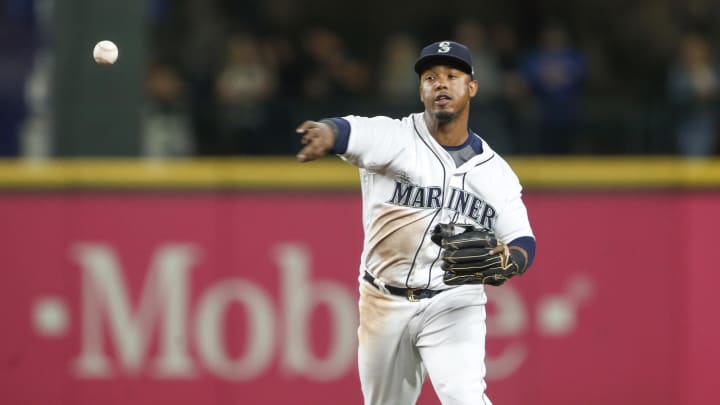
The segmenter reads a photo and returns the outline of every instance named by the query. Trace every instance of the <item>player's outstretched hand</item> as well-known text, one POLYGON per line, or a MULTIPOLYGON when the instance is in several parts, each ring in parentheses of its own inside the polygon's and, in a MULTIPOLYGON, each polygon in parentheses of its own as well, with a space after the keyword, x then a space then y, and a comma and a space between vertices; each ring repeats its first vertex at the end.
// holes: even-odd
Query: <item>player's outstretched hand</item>
POLYGON ((304 121, 296 130, 297 133, 302 135, 301 141, 304 146, 296 156, 299 161, 305 162, 314 160, 326 155, 329 150, 334 146, 335 138, 332 130, 328 124, 314 121, 304 121))

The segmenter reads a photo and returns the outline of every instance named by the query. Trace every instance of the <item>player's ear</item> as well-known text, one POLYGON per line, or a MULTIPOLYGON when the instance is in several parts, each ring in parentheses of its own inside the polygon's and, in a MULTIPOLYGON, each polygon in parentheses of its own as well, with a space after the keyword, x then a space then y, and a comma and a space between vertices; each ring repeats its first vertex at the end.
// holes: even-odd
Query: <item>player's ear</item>
POLYGON ((478 81, 474 79, 471 79, 468 83, 468 88, 470 96, 470 97, 474 97, 476 94, 478 90, 478 81))

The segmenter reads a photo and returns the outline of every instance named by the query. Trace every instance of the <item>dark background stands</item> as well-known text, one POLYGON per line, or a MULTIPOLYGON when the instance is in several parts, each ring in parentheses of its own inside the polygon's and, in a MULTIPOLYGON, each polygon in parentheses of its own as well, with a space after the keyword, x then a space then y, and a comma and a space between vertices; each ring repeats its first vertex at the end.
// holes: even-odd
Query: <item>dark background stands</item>
MULTIPOLYGON (((719 79, 715 56, 720 44, 720 1, 641 0, 629 3, 617 0, 539 1, 508 0, 504 2, 445 0, 442 8, 418 2, 368 0, 361 2, 270 0, 148 0, 149 58, 145 84, 146 105, 143 111, 143 155, 155 156, 293 155, 299 145, 292 129, 302 118, 349 114, 402 116, 421 109, 412 64, 422 45, 442 38, 467 43, 474 53, 475 69, 480 88, 472 109, 471 127, 504 154, 667 154, 703 156, 717 154, 717 112, 719 79)), ((36 23, 42 5, 51 0, 5 0, 0 11, 0 155, 20 155, 28 124, 38 118, 27 108, 31 98, 26 88, 43 28, 36 23)))

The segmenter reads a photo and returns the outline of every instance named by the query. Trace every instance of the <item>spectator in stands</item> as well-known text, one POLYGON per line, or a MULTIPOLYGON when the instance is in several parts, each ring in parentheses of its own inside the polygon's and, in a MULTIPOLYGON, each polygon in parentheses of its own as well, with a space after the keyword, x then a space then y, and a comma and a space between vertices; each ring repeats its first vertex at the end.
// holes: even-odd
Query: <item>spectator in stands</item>
POLYGON ((508 133, 505 141, 511 143, 511 148, 509 152, 516 154, 528 154, 535 153, 539 150, 538 131, 538 114, 536 102, 529 94, 528 85, 522 74, 520 62, 522 51, 516 31, 508 21, 498 20, 490 24, 489 35, 489 41, 498 60, 500 91, 498 98, 499 108, 502 119, 502 125, 508 133))
POLYGON ((145 81, 145 103, 142 120, 142 152, 145 157, 178 157, 189 156, 195 153, 194 144, 194 139, 185 84, 176 70, 168 64, 162 63, 152 63, 148 68, 145 81))
POLYGON ((533 94, 539 100, 541 112, 539 152, 546 154, 565 154, 572 151, 572 145, 579 122, 579 104, 583 91, 583 86, 586 75, 585 59, 581 51, 571 46, 567 31, 560 24, 549 24, 542 31, 540 36, 541 40, 539 47, 531 51, 523 61, 522 72, 533 94))
POLYGON ((679 154, 687 156, 706 156, 715 154, 718 142, 718 104, 720 93, 720 74, 711 54, 709 45, 703 36, 693 33, 688 33, 682 38, 678 51, 677 59, 668 72, 668 93, 675 117, 675 139, 679 154))
POLYGON ((267 122, 273 119, 268 112, 267 106, 276 89, 277 77, 262 42, 251 33, 245 32, 232 35, 228 40, 224 61, 215 83, 215 93, 217 109, 217 121, 220 144, 219 152, 230 154, 261 154, 269 152, 273 145, 264 138, 263 129, 267 122))
POLYGON ((29 110, 25 99, 25 84, 32 69, 35 40, 35 17, 33 9, 33 1, 16 1, 5 1, 0 6, 0 157, 7 156, 17 156, 19 152, 19 132, 29 110))
POLYGON ((366 63, 353 55, 348 49, 344 40, 334 31, 324 28, 314 28, 306 33, 303 37, 303 49, 306 59, 304 79, 304 97, 311 100, 326 100, 333 97, 338 98, 350 95, 356 96, 368 91, 370 82, 370 73, 366 63))
POLYGON ((383 103, 387 105, 388 114, 396 113, 404 116, 409 109, 415 106, 417 102, 418 81, 415 76, 407 74, 408 66, 413 66, 420 50, 420 46, 415 38, 405 33, 393 33, 383 43, 383 55, 380 59, 379 72, 378 76, 379 86, 378 92, 383 103))

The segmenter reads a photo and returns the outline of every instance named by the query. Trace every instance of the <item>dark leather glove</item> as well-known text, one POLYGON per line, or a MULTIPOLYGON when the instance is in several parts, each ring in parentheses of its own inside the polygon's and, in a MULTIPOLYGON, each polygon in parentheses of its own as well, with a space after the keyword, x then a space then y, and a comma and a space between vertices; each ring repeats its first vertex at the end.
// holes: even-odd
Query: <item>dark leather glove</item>
POLYGON ((521 250, 512 249, 497 239, 492 231, 470 225, 446 224, 438 224, 434 229, 430 239, 442 248, 441 258, 443 262, 441 268, 445 271, 444 282, 449 285, 472 284, 486 284, 498 286, 506 282, 509 278, 523 273, 526 269, 527 260, 521 250), (457 228, 463 230, 458 233, 457 228))

